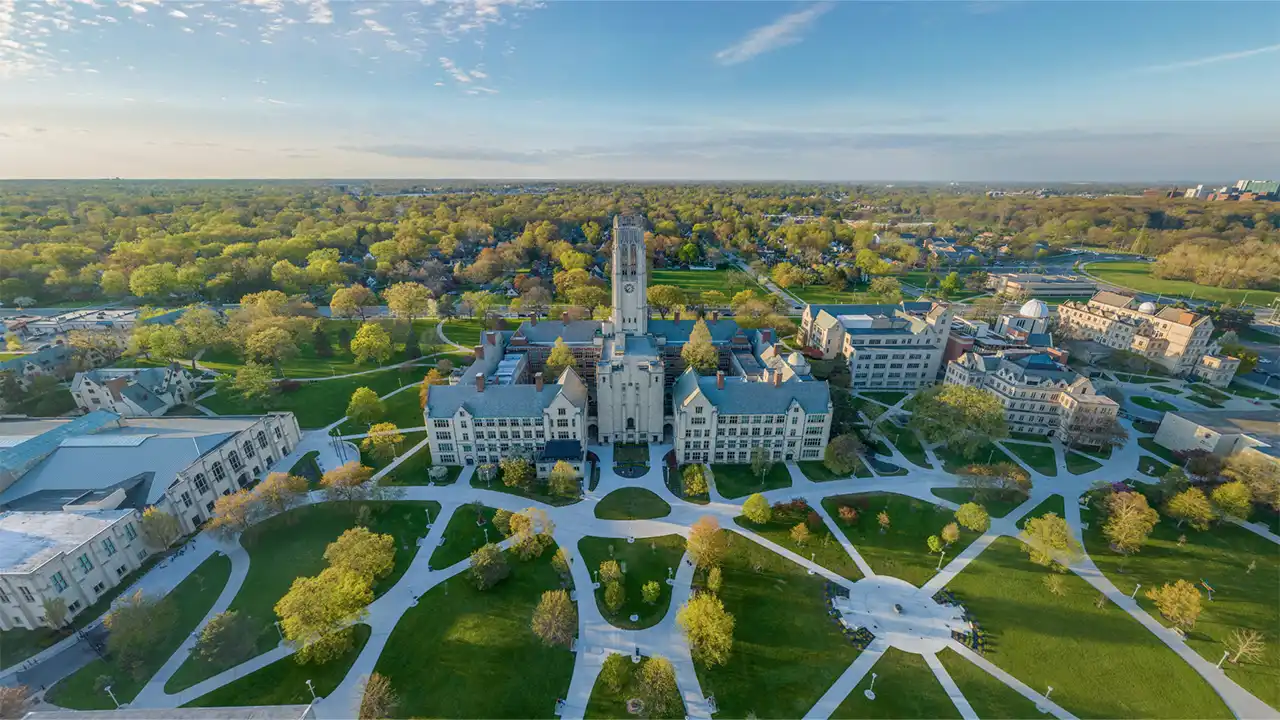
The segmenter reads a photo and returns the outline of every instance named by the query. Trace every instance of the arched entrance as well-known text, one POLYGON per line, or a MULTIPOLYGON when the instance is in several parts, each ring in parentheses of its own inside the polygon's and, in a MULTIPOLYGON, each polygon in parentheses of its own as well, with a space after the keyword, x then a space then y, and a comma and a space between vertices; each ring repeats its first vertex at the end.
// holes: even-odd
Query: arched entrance
POLYGON ((666 422, 663 427, 663 440, 664 444, 671 444, 674 440, 674 427, 672 422, 666 422))

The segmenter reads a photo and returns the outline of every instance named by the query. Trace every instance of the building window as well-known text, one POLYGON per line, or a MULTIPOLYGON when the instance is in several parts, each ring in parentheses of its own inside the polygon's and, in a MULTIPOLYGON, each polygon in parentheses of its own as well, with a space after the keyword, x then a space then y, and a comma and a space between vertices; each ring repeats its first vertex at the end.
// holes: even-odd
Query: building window
POLYGON ((9 597, 1 587, 0 590, 0 603, 9 604, 11 599, 9 597))
POLYGON ((257 433, 256 437, 259 448, 264 449, 268 446, 268 442, 267 438, 264 432, 260 430, 257 433))
POLYGON ((283 439, 283 434, 280 427, 276 426, 274 429, 275 436, 277 440, 283 439))
POLYGON ((251 442, 247 441, 243 443, 243 447, 246 457, 251 458, 255 456, 255 451, 251 442))
POLYGON ((108 557, 112 556, 116 553, 116 549, 113 542, 110 538, 107 538, 102 540, 102 546, 105 553, 108 557))
POLYGON ((211 470, 215 480, 220 481, 225 480, 226 474, 221 462, 215 461, 211 466, 211 470))
POLYGON ((234 470, 239 470, 243 467, 243 463, 238 453, 234 451, 231 451, 228 456, 229 463, 234 470))
POLYGON ((118 578, 123 578, 127 571, 127 565, 120 565, 116 570, 118 578))
POLYGON ((212 513, 214 509, 214 505, 215 505, 213 501, 209 501, 208 503, 207 501, 206 508, 207 512, 212 513))
POLYGON ((60 593, 64 591, 68 586, 61 572, 56 572, 51 577, 51 582, 56 592, 60 593))
POLYGON ((125 527, 125 534, 128 540, 131 541, 137 538, 137 532, 135 527, 133 523, 128 523, 125 527))
POLYGON ((190 508, 193 503, 190 494, 185 491, 181 493, 181 498, 185 508, 190 508))
POLYGON ((28 602, 31 603, 35 602, 35 598, 30 591, 26 586, 19 586, 18 589, 23 598, 28 602))
POLYGON ((199 494, 207 494, 209 491, 207 480, 203 473, 196 473, 194 480, 194 486, 199 494))
POLYGON ((87 554, 83 554, 79 556, 79 561, 82 571, 86 573, 92 570, 95 567, 87 554))
POLYGON ((92 589, 95 594, 101 594, 105 588, 105 582, 100 582, 95 584, 92 589))

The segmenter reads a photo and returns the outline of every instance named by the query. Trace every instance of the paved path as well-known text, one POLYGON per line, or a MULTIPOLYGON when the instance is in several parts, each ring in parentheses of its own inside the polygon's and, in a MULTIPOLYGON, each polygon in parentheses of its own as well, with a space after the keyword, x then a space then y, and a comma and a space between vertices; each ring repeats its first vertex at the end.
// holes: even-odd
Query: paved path
MULTIPOLYGON (((581 502, 554 508, 514 495, 471 485, 475 468, 466 468, 457 482, 442 486, 408 486, 396 489, 404 500, 434 500, 443 506, 403 579, 369 606, 363 621, 371 626, 370 639, 338 687, 314 707, 319 718, 349 718, 357 713, 364 680, 373 669, 399 617, 433 586, 467 569, 469 559, 447 568, 429 568, 429 559, 453 512, 466 503, 477 502, 515 512, 534 505, 546 511, 555 526, 555 541, 575 558, 570 568, 580 617, 574 667, 559 713, 566 718, 582 718, 604 659, 611 653, 661 655, 672 661, 689 717, 710 718, 710 705, 704 695, 685 640, 675 621, 676 611, 691 595, 694 566, 682 559, 673 581, 673 597, 667 613, 655 626, 642 630, 623 630, 607 623, 595 602, 589 568, 577 557, 578 540, 588 535, 637 539, 675 533, 687 536, 690 525, 703 516, 714 517, 721 527, 759 544, 842 587, 854 588, 853 582, 734 523, 744 499, 729 500, 714 491, 707 505, 687 504, 674 495, 663 480, 662 459, 670 446, 650 445, 650 470, 638 479, 623 479, 612 473, 612 446, 591 448, 600 458, 601 480, 596 490, 587 490, 581 502), (671 514, 652 520, 617 521, 595 518, 595 505, 609 493, 623 487, 644 487, 671 504, 671 514)), ((1031 471, 1034 487, 1026 501, 1004 518, 995 518, 987 532, 946 563, 945 567, 916 592, 914 603, 929 599, 998 538, 1017 534, 1016 521, 1053 494, 1066 497, 1066 519, 1079 533, 1081 516, 1075 499, 1096 481, 1133 476, 1141 453, 1133 439, 1090 474, 1046 476, 1031 471)), ((893 459, 912 470, 904 476, 841 479, 823 483, 811 482, 793 463, 787 466, 793 486, 762 493, 770 503, 803 497, 820 515, 867 578, 878 577, 871 566, 845 537, 821 503, 823 497, 849 493, 894 492, 952 509, 956 505, 931 494, 934 487, 955 487, 959 482, 930 454, 933 469, 914 468, 895 449, 893 459)), ((1278 717, 1272 710, 1237 685, 1121 593, 1085 558, 1072 568, 1169 645, 1219 692, 1234 712, 1245 717, 1278 717)), ((139 585, 149 592, 167 592, 213 552, 230 550, 234 573, 202 624, 232 601, 247 571, 248 556, 237 547, 230 549, 201 534, 184 554, 143 577, 139 585)), ((136 706, 162 708, 180 705, 292 653, 285 644, 250 661, 173 696, 163 692, 163 686, 181 664, 190 645, 189 639, 145 686, 135 701, 136 706)), ((889 644, 892 632, 872 643, 806 713, 805 718, 827 718, 870 671, 889 644)), ((290 464, 310 450, 319 451, 322 470, 358 456, 349 442, 328 436, 327 429, 307 432, 296 450, 277 464, 290 464)), ((942 642, 1059 718, 1073 717, 985 659, 944 638, 942 642)), ((915 641, 906 643, 922 654, 963 717, 973 717, 972 707, 932 654, 915 641)), ((384 475, 417 452, 426 452, 424 439, 378 474, 384 475)), ((307 501, 324 502, 324 494, 316 492, 307 501)), ((40 660, 58 657, 56 648, 40 660)))
POLYGON ((961 715, 964 720, 978 720, 978 716, 968 701, 935 654, 930 653, 923 656, 927 665, 961 715))

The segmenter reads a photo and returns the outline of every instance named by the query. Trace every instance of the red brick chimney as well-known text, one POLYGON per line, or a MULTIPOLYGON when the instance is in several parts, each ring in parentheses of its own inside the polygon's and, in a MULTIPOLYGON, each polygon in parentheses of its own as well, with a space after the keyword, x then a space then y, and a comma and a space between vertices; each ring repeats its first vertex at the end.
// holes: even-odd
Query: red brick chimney
POLYGON ((537 327, 536 326, 538 322, 538 316, 536 313, 531 316, 530 322, 531 326, 537 327))
POLYGON ((773 339, 773 330, 770 328, 765 328, 760 331, 761 333, 762 341, 768 343, 772 343, 773 339))
POLYGON ((482 360, 484 356, 484 349, 482 345, 478 345, 473 348, 474 359, 478 360, 482 360))
POLYGON ((497 332, 490 331, 485 333, 487 343, 491 345, 496 345, 497 332))
POLYGON ((485 376, 481 373, 477 373, 476 378, 476 388, 478 392, 484 392, 485 388, 485 376))
POLYGON ((564 324, 569 322, 569 314, 566 310, 561 313, 561 320, 564 324))
POLYGON ((542 391, 544 387, 544 374, 541 372, 537 372, 534 377, 535 381, 535 387, 538 392, 542 391))
POLYGON ((718 322, 720 314, 718 310, 716 310, 712 312, 712 322, 718 322))
POLYGON ((678 323, 680 320, 680 314, 681 316, 680 310, 676 309, 678 310, 674 310, 673 318, 674 322, 678 323))
POLYGON ((773 385, 776 387, 780 387, 782 380, 782 374, 780 370, 773 370, 773 385))
POLYGON ((725 375, 723 371, 717 371, 716 377, 717 381, 717 389, 723 390, 725 386, 725 375))

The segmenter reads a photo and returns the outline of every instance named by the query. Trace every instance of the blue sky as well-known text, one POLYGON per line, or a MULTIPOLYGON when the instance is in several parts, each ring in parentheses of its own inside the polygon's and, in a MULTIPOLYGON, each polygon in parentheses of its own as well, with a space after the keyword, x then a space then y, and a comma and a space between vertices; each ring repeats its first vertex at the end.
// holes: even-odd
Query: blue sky
POLYGON ((0 0, 0 177, 456 177, 988 181, 1085 180, 1222 180, 1280 174, 1280 2, 674 2, 488 0, 356 2, 344 0, 127 0, 0 0))

